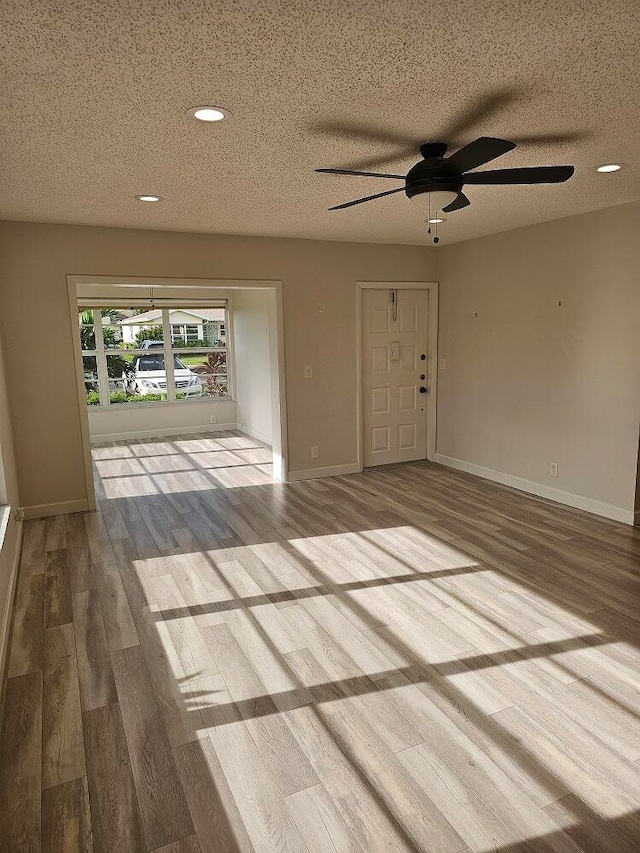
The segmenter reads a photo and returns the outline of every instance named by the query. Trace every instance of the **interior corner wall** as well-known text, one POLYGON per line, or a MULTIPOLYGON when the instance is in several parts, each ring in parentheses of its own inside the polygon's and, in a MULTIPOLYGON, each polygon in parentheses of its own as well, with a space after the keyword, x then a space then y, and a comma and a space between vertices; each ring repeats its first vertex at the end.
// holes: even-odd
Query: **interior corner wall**
POLYGON ((1 463, 0 504, 5 500, 10 506, 17 507, 20 503, 13 440, 13 435, 6 381, 5 362, 2 338, 0 334, 0 459, 1 463))
POLYGON ((270 306, 276 297, 273 292, 257 290, 239 290, 234 292, 232 313, 233 321, 233 342, 234 372, 232 377, 233 393, 237 407, 237 420, 238 428, 261 441, 271 445, 273 433, 272 422, 272 394, 271 371, 274 366, 277 372, 277 351, 272 353, 273 346, 270 337, 270 306))
POLYGON ((640 203, 634 203, 442 247, 439 253, 440 306, 439 359, 445 359, 446 367, 438 373, 438 459, 467 469, 522 479, 524 488, 544 495, 547 489, 558 489, 576 505, 626 520, 633 516, 638 460, 638 427, 640 420, 640 203), (558 478, 550 476, 550 463, 558 462, 558 478))
POLYGON ((5 524, 4 535, 0 535, 0 681, 3 676, 8 643, 12 604, 17 572, 21 533, 21 524, 16 520, 15 509, 20 503, 14 455, 13 434, 6 385, 2 342, 0 339, 0 453, 2 470, 0 475, 2 479, 0 499, 0 504, 6 503, 11 510, 0 510, 0 517, 6 513, 4 520, 5 524))
POLYGON ((640 526, 640 436, 639 434, 637 467, 635 496, 634 515, 634 523, 636 526, 640 526))
POLYGON ((4 340, 8 397, 12 415, 17 473, 22 505, 44 507, 87 500, 76 377, 72 346, 72 329, 68 303, 67 274, 208 279, 266 280, 282 281, 288 458, 289 471, 356 464, 356 281, 427 281, 436 279, 436 251, 430 247, 316 241, 279 238, 247 237, 31 223, 0 222, 0 332, 4 340), (310 460, 310 445, 320 445, 320 458, 310 460), (313 365, 313 380, 304 380, 304 365, 313 365), (33 322, 38 333, 31 332, 33 322))

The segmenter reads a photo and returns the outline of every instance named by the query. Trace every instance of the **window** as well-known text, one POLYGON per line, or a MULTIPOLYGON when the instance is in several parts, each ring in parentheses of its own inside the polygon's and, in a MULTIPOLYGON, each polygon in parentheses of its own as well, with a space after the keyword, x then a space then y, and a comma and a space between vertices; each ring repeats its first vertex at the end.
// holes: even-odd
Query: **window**
POLYGON ((79 329, 87 405, 102 407, 134 403, 149 404, 229 397, 228 354, 225 335, 226 309, 181 309, 125 310, 107 308, 79 310, 79 329), (172 322, 172 315, 193 315, 194 322, 172 322))
POLYGON ((199 327, 194 325, 187 325, 185 328, 185 334, 186 342, 191 345, 195 345, 199 342, 200 338, 199 331, 199 327))

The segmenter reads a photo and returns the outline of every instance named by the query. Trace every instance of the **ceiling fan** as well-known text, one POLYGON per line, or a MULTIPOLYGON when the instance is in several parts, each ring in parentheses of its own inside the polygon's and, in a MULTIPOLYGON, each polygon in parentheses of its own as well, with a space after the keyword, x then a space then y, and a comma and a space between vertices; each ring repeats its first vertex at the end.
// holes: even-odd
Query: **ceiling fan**
POLYGON ((471 171, 501 156, 516 147, 515 142, 489 137, 480 137, 445 159, 448 144, 441 142, 425 142, 419 149, 423 159, 414 165, 406 175, 392 174, 345 169, 317 169, 313 171, 324 173, 355 175, 404 180, 404 186, 334 206, 328 210, 343 209, 402 191, 414 202, 423 213, 433 216, 439 211, 450 213, 468 206, 470 202, 462 189, 467 185, 503 185, 560 183, 568 180, 574 173, 574 166, 542 166, 492 170, 481 172, 471 171))

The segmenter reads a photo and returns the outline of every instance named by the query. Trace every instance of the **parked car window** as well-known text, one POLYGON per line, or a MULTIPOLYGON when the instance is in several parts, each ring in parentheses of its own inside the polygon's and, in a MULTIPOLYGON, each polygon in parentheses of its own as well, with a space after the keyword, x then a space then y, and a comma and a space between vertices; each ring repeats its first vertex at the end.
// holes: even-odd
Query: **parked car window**
MULTIPOLYGON (((137 358, 136 362, 136 366, 138 370, 146 371, 165 370, 165 364, 164 355, 155 355, 144 355, 137 358)), ((174 356, 174 369, 186 369, 185 365, 180 360, 177 356, 174 356)))

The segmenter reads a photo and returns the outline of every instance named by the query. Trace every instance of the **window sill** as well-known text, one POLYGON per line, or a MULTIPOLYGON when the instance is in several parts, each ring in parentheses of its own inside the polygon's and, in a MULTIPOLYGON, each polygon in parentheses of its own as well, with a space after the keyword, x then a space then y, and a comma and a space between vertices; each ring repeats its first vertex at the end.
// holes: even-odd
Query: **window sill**
POLYGON ((220 403, 230 403, 235 401, 231 396, 205 399, 201 398, 196 398, 192 400, 160 401, 150 401, 146 403, 114 403, 106 406, 100 405, 86 406, 88 412, 108 412, 112 411, 121 412, 126 410, 141 409, 149 409, 175 407, 210 405, 216 405, 220 403))

